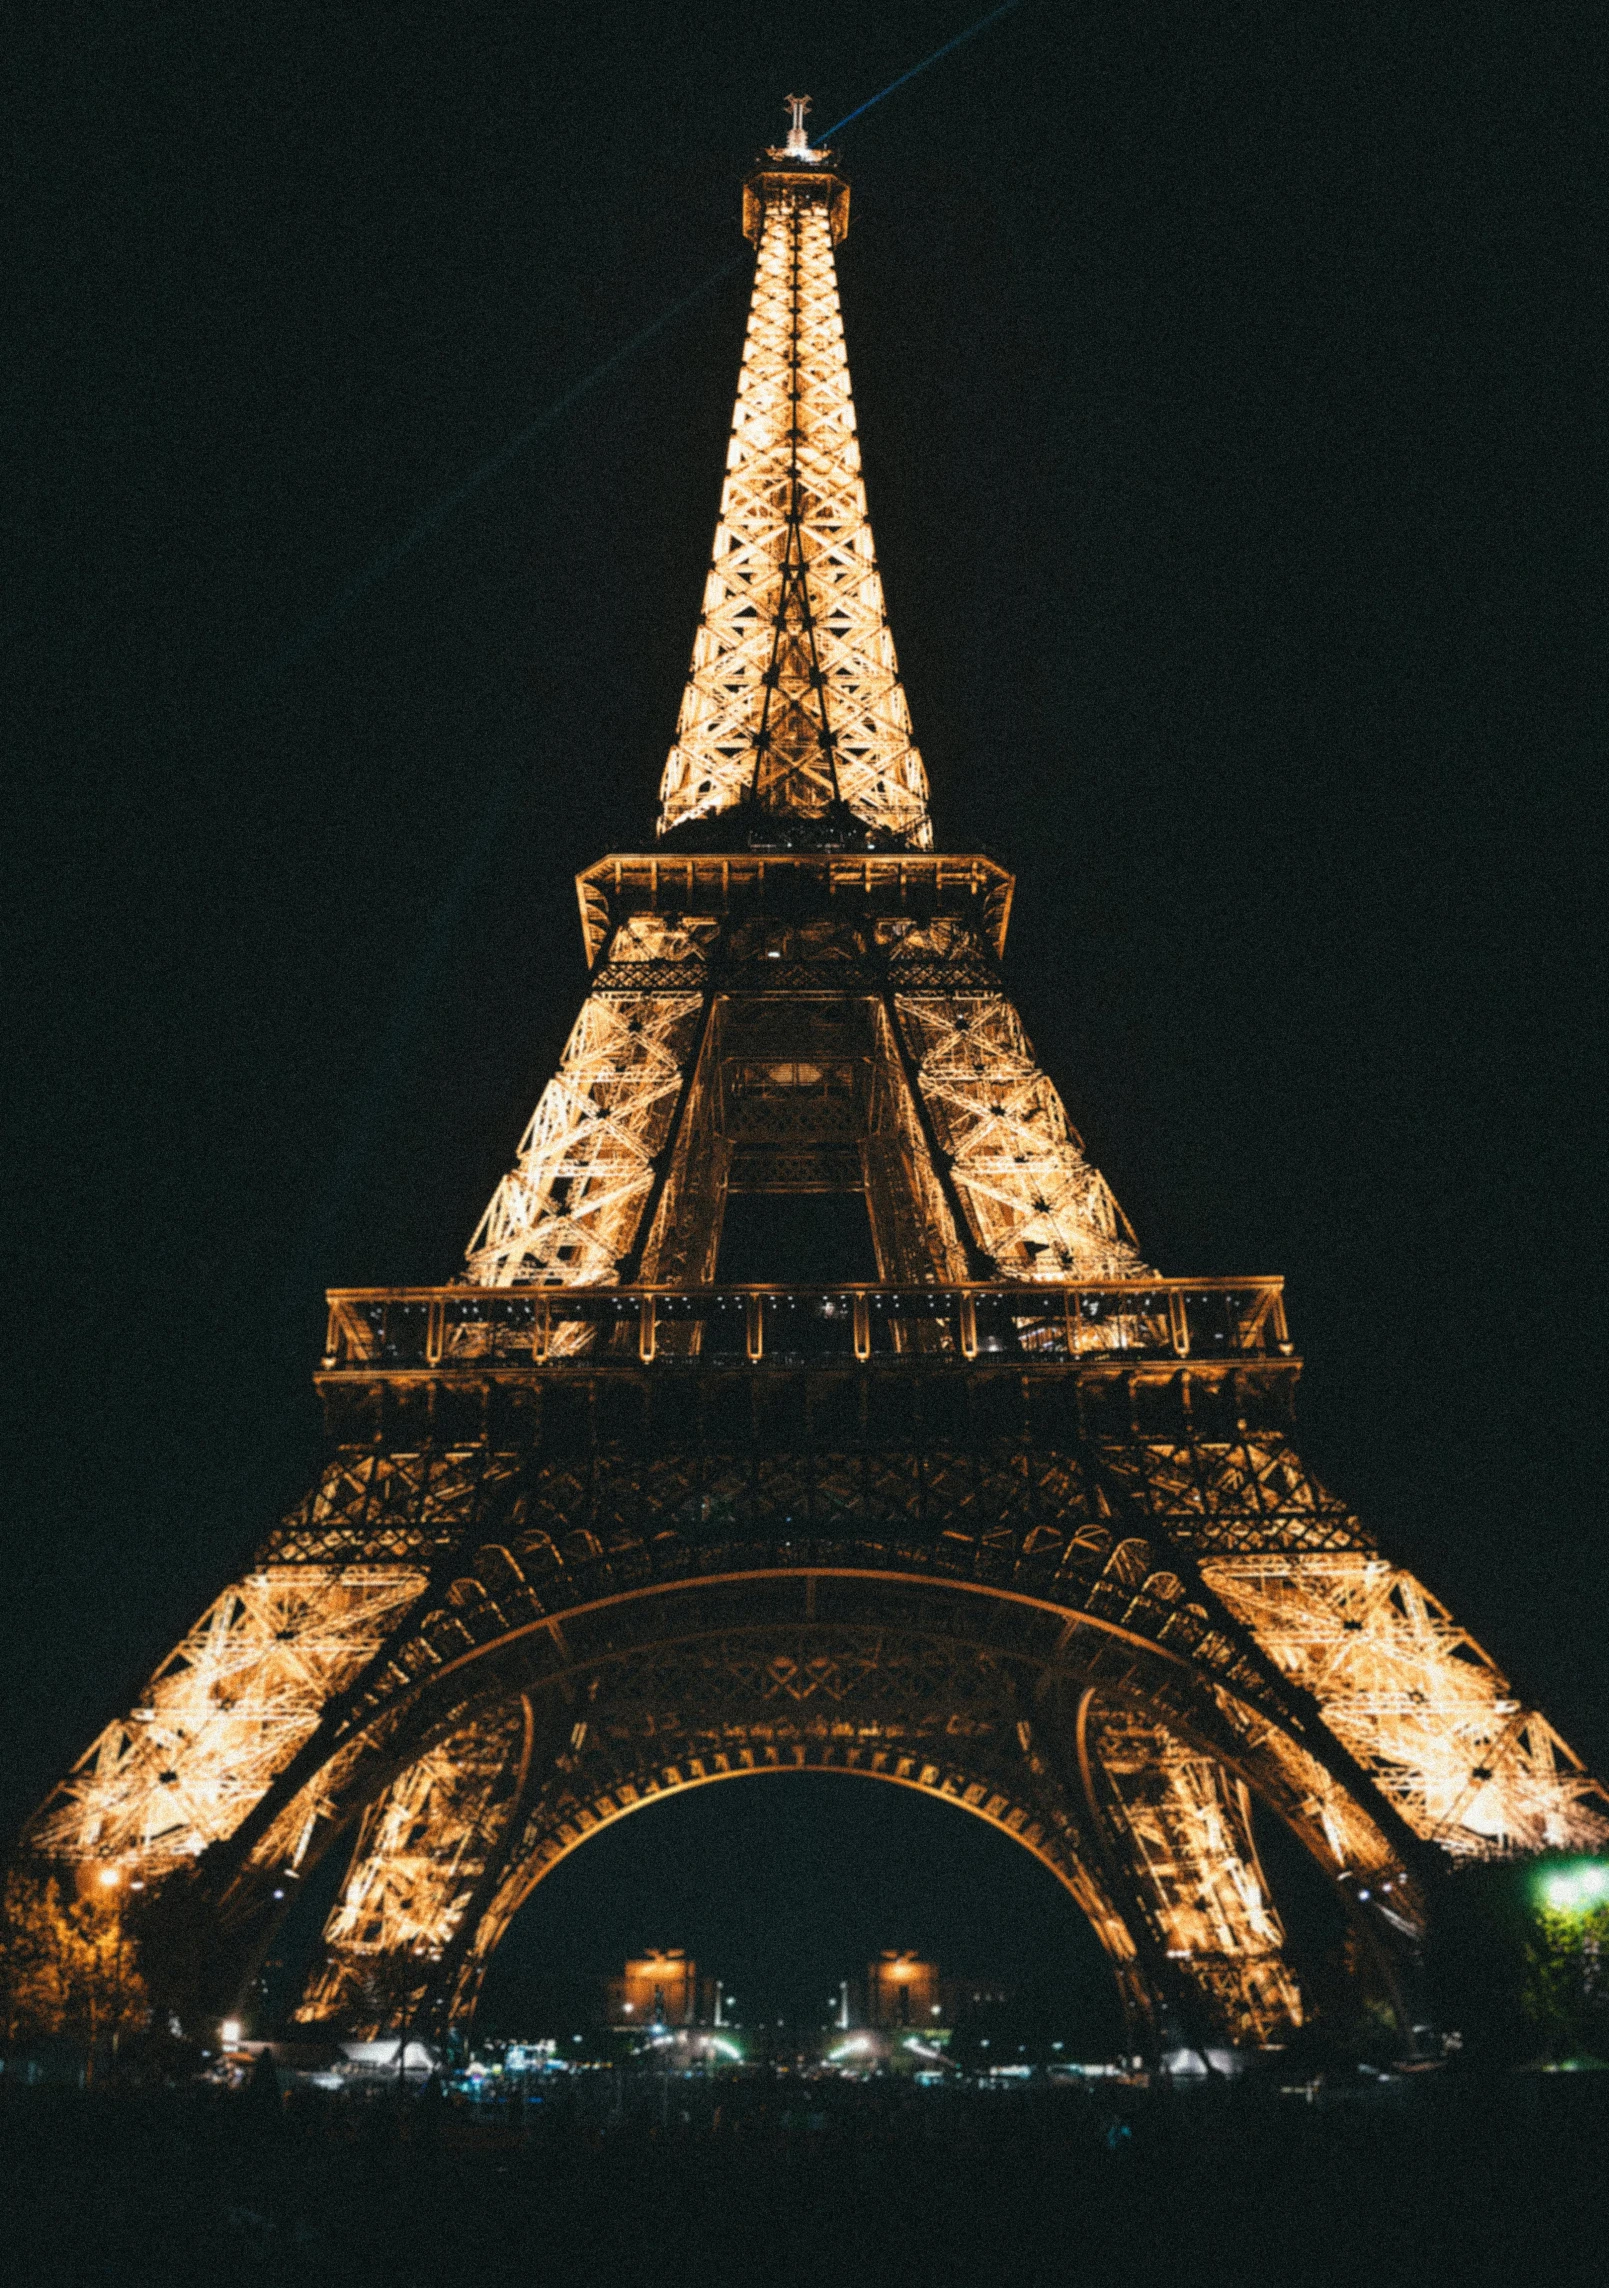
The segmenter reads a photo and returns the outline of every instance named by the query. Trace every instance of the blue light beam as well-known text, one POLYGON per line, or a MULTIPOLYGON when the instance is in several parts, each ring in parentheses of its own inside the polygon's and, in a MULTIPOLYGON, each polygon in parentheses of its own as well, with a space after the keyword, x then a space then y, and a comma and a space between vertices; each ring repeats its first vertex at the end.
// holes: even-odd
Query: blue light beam
MULTIPOLYGON (((715 268, 677 302, 654 319, 565 392, 452 489, 428 508, 396 543, 376 556, 321 613, 307 621, 260 672, 260 681, 271 684, 321 642, 360 601, 489 482, 531 446, 566 413, 740 265, 745 258, 739 253, 715 268)), ((834 124, 823 139, 824 144, 880 102, 1020 6, 1023 0, 1007 0, 947 41, 834 124)))
POLYGON ((321 613, 310 619, 260 672, 262 681, 273 682, 327 636, 361 600, 493 478, 501 473, 565 414, 741 264, 746 256, 740 252, 716 267, 678 301, 655 318, 553 402, 452 489, 425 511, 396 543, 376 556, 321 613))
POLYGON ((969 41, 1022 4, 1022 0, 1004 0, 1004 4, 992 10, 896 78, 883 89, 836 122, 821 139, 824 148, 850 124, 894 92, 969 41))

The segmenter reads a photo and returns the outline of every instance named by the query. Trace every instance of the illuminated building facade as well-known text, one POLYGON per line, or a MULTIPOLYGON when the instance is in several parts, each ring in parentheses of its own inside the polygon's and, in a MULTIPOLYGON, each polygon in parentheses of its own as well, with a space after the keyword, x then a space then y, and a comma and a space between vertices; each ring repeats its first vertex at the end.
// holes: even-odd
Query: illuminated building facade
MULTIPOLYGON (((670 1949, 627 1960, 621 1977, 606 1982, 605 2015, 607 2025, 631 2028, 682 2027, 708 2022, 712 2014, 706 1994, 703 2009, 696 1965, 681 1949, 670 1949)), ((713 1981, 705 1984, 713 1994, 713 1981)))
POLYGON ((797 116, 786 144, 757 161, 743 196, 757 266, 717 531, 652 846, 601 857, 577 881, 589 985, 566 1050, 468 1247, 468 1280, 439 1288, 335 1291, 318 1379, 330 1444, 318 1481, 43 1805, 26 1837, 39 1859, 137 1872, 153 1934, 179 1897, 213 2008, 238 1996, 301 1881, 332 1847, 349 1856, 299 2016, 360 2034, 467 2018, 497 1941, 546 1872, 616 1818, 715 1781, 817 1770, 901 1786, 985 1820, 1049 1866, 1092 1922, 1141 2038, 1169 2017, 1192 2038, 1275 2041, 1302 2015, 1301 1979, 1256 1848, 1251 1803, 1292 1830, 1345 1901, 1368 1978, 1396 2000, 1448 1861, 1609 1839, 1603 1790, 1440 1603, 1305 1468, 1292 1439, 1296 1357, 1277 1277, 1165 1278, 1148 1265, 1017 1018, 1002 970, 1014 881, 996 858, 938 848, 871 537, 835 275, 850 188, 797 116), (865 1277, 783 1258, 805 1215, 864 1249, 865 1277), (742 1228, 761 1267, 723 1281, 722 1245, 742 1228))
POLYGON ((922 2033, 951 2030, 960 2020, 984 2008, 1001 2006, 1009 1999, 1007 1990, 997 1979, 946 1975, 937 1963, 908 1950, 887 1949, 866 1967, 864 1987, 847 1987, 844 2024, 880 2030, 907 2029, 922 2033))
POLYGON ((936 1963, 923 1960, 907 1951, 886 1950, 867 1966, 865 2022, 869 2027, 924 2029, 946 2017, 944 1988, 936 1963))

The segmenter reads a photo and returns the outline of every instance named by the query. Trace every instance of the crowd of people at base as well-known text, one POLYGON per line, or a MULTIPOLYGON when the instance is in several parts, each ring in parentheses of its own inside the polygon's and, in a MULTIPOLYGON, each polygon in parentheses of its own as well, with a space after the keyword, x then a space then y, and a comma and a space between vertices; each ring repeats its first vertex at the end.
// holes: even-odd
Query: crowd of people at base
POLYGON ((630 2288, 709 2288, 814 2279, 800 2251, 816 2245, 841 2280, 846 2249, 868 2282, 995 2278, 1008 2252, 1022 2280, 1070 2288, 1067 2233, 1078 2234, 1077 2286, 1164 2276, 1216 2282, 1221 2255, 1237 2288, 1353 2280, 1522 2277, 1525 2251, 1548 2244, 1550 2283, 1571 2278, 1554 2256, 1574 2220, 1595 2222, 1609 2107, 1609 2074, 1421 2085, 1396 2105, 1323 2110, 1256 2089, 921 2089, 908 2082, 711 2081, 583 2075, 555 2096, 518 2091, 481 2106, 456 2100, 440 2080, 356 2104, 343 2093, 284 2086, 270 2059, 242 2087, 0 2088, 0 2161, 11 2245, 49 2237, 49 2279, 142 2278, 128 2251, 161 2247, 165 2279, 212 2273, 228 2256, 289 2259, 300 2283, 427 2288, 580 2272, 630 2288), (560 2255, 532 2274, 531 2250, 560 2255))

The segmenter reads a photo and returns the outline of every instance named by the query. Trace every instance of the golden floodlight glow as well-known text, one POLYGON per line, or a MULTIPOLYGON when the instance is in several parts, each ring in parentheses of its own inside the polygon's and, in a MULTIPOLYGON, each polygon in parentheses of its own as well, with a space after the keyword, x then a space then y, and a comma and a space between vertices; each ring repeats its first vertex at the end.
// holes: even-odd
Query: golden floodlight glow
POLYGON ((661 833, 741 806, 820 819, 841 805, 853 821, 925 849, 932 844, 927 783, 899 674, 870 525, 834 266, 834 177, 801 180, 787 171, 791 149, 776 172, 757 178, 763 207, 754 286, 719 515, 686 691, 662 783, 661 833))
MULTIPOLYGON (((1258 1851, 1252 1797, 1301 1842, 1362 1930, 1381 1996, 1420 1944, 1443 1861, 1548 1851, 1557 1912, 1594 1912, 1609 1893, 1605 1791, 1441 1603, 1310 1474, 1292 1442, 1297 1359, 1278 1277, 1162 1278, 1150 1268, 1027 1035, 1001 970, 1015 883, 996 858, 938 850, 869 522, 835 271, 850 188, 794 98, 788 142, 758 160, 743 193, 756 267, 716 534, 652 848, 606 854, 578 877, 588 986, 566 1046, 449 1287, 333 1290, 319 1383, 328 1448, 316 1482, 45 1801, 24 1834, 39 1870, 72 1869, 77 1892, 129 1883, 154 1931, 176 1898, 214 2011, 241 2006, 267 1934, 326 1850, 347 1858, 296 2016, 367 2039, 468 2021, 494 1949, 540 1880, 609 1825, 701 1786, 804 1772, 855 1776, 965 1812, 1036 1856, 1080 1906, 1104 1949, 1140 2049, 1170 2023, 1244 2045, 1282 2041, 1307 2007, 1258 1851), (808 1207, 861 1252, 865 1277, 823 1284, 815 1254, 722 1284, 721 1245, 745 1216, 776 1250, 808 1207)), ((637 2023, 696 2022, 697 1967, 675 1950, 633 1959, 610 2003, 637 2023)), ((891 1950, 866 1976, 890 2023, 939 2010, 937 1967, 891 1950)))

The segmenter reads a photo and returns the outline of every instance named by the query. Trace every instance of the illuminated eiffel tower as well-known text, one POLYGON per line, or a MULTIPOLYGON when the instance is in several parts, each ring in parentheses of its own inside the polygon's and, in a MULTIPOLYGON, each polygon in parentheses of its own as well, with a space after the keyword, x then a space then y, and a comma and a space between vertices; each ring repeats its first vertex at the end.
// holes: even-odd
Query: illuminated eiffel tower
POLYGON ((578 879, 590 987, 562 1060, 470 1245, 468 1281, 436 1289, 334 1291, 319 1375, 330 1448, 316 1485, 35 1815, 27 1848, 92 1880, 139 1881, 150 1961, 187 1957, 193 2009, 234 2004, 301 1881, 332 1846, 350 1856, 298 2014, 366 2034, 468 2016, 495 1944, 546 1871, 614 1819, 690 1788, 744 1775, 832 1772, 907 1786, 987 1820, 1054 1870, 1098 1932, 1137 2030, 1259 2043, 1301 2018, 1301 1979, 1255 1845, 1252 1805, 1296 1834, 1346 1902, 1364 1978, 1393 2000, 1450 1860, 1609 1840, 1604 1792, 1442 1605, 1307 1474, 1290 1441, 1296 1358, 1275 1277, 1167 1279, 1148 1267, 1036 1059, 1001 978, 1013 878, 990 857, 937 851, 869 525, 834 271, 850 186, 794 119, 743 188, 756 272, 719 521, 653 850, 604 857, 578 879))

